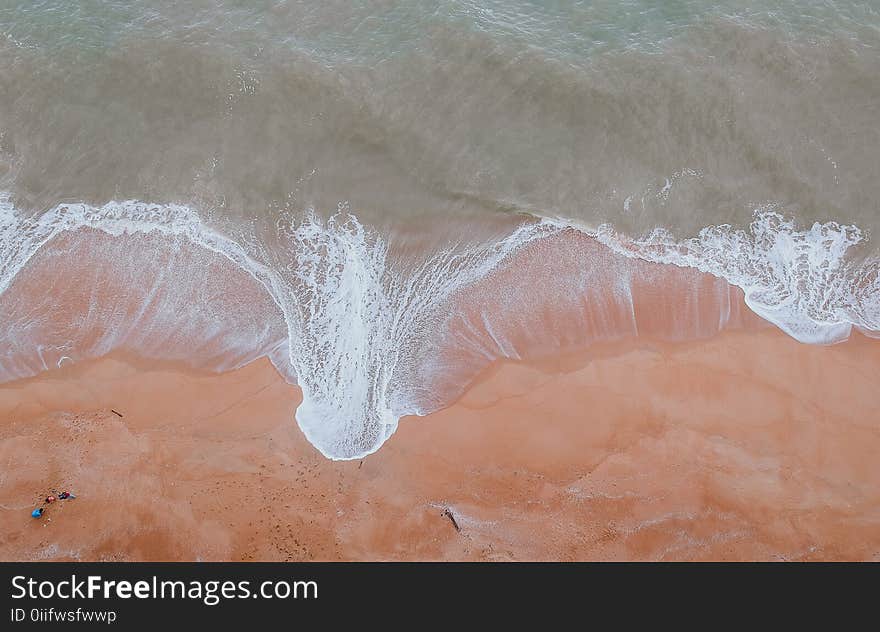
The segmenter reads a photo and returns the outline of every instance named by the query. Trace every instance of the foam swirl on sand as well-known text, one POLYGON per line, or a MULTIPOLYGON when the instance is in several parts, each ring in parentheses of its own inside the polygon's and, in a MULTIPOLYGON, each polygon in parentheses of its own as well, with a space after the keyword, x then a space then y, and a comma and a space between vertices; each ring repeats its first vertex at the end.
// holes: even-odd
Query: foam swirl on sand
MULTIPOLYGON (((694 239, 678 241, 660 228, 643 239, 631 239, 605 226, 592 232, 561 220, 526 222, 505 237, 479 244, 453 245, 406 265, 390 254, 386 239, 348 214, 322 219, 312 213, 297 221, 280 224, 275 246, 228 238, 210 226, 190 207, 126 201, 102 205, 62 204, 40 215, 29 216, 15 209, 8 194, 0 197, 0 311, 5 321, 0 369, 4 380, 31 375, 68 359, 92 357, 123 348, 164 358, 183 352, 211 357, 206 366, 220 371, 267 354, 284 374, 301 386, 304 398, 295 418, 309 441, 329 459, 356 459, 375 451, 394 433, 400 416, 427 413, 450 402, 454 389, 429 393, 428 383, 450 367, 437 360, 444 345, 473 343, 480 348, 480 359, 455 375, 464 383, 489 360, 521 355, 509 338, 511 327, 479 301, 481 283, 517 264, 517 258, 577 231, 610 248, 606 255, 690 268, 711 274, 743 289, 749 308, 802 342, 831 343, 847 338, 853 325, 870 335, 880 330, 880 285, 877 260, 857 263, 847 253, 864 238, 859 229, 830 222, 802 230, 773 209, 759 209, 749 231, 724 226, 705 229, 694 239), (71 314, 36 303, 23 306, 21 297, 34 296, 16 288, 30 273, 49 282, 63 274, 53 267, 59 257, 79 258, 87 253, 99 260, 86 262, 76 282, 96 287, 58 287, 57 303, 73 305, 71 314), (464 295, 479 326, 468 342, 447 334, 464 295), (253 287, 246 288, 222 267, 227 264, 253 287), (80 330, 98 331, 86 342, 80 330), (44 322, 43 311, 52 311, 54 320, 44 322), (197 293, 208 285, 207 301, 197 293), (39 260, 51 251, 55 260, 39 260)), ((567 305, 597 294, 589 274, 580 281, 555 285, 547 277, 544 301, 567 305)), ((524 312, 545 308, 528 298, 536 278, 502 277, 517 309, 524 312)), ((636 283, 624 278, 607 289, 633 304, 636 283)), ((556 259, 543 261, 543 274, 553 274, 556 259)), ((558 336, 550 344, 565 345, 565 336, 558 336)), ((727 320, 716 317, 716 332, 727 320)))
MULTIPOLYGON (((281 310, 286 324, 289 371, 281 371, 294 378, 303 390, 303 402, 295 416, 308 439, 328 458, 354 459, 375 451, 395 430, 400 416, 424 412, 411 395, 409 376, 419 362, 422 342, 432 328, 440 327, 447 315, 443 310, 448 298, 459 289, 484 276, 521 245, 559 230, 549 223, 525 224, 504 239, 462 250, 454 247, 433 254, 414 270, 403 271, 389 262, 386 242, 352 216, 331 218, 325 222, 311 214, 298 224, 281 227, 279 237, 285 248, 271 253, 254 247, 254 252, 208 227, 192 209, 183 206, 150 204, 134 201, 112 202, 98 208, 83 204, 62 204, 41 215, 27 218, 16 211, 7 194, 0 202, 0 292, 4 292, 43 246, 62 234, 87 228, 115 237, 158 234, 177 240, 182 238, 228 259, 259 282, 281 310)), ((107 331, 114 344, 91 345, 105 354, 128 341, 107 331)), ((72 351, 66 346, 57 348, 56 356, 72 351)), ((40 348, 42 369, 49 366, 40 348)), ((187 275, 190 270, 178 270, 177 275, 187 275)))
POLYGON ((457 291, 482 278, 521 246, 559 230, 547 222, 523 225, 505 239, 460 251, 454 247, 433 254, 413 270, 403 270, 391 262, 385 240, 359 223, 355 217, 334 217, 325 222, 312 215, 286 233, 295 259, 284 273, 284 293, 280 298, 290 325, 291 362, 295 368, 304 398, 296 414, 301 428, 314 445, 330 458, 358 458, 378 449, 396 429, 399 416, 426 412, 414 394, 414 374, 422 360, 422 346, 433 330, 442 328, 448 315, 448 301, 457 291))

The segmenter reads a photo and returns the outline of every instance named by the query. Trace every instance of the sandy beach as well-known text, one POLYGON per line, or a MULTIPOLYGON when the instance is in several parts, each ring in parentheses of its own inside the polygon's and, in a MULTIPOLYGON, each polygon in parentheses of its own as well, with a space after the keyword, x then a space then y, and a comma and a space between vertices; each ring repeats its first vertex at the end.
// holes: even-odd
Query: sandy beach
POLYGON ((238 370, 215 374, 118 355, 80 363, 0 386, 0 560, 880 560, 880 417, 876 384, 880 369, 880 345, 860 336, 831 347, 801 345, 775 329, 724 333, 705 341, 670 344, 637 339, 531 363, 497 362, 454 405, 428 416, 403 418, 397 433, 376 453, 360 461, 335 462, 325 459, 304 438, 293 419, 301 391, 285 383, 265 358, 238 370), (52 490, 75 492, 77 499, 53 502, 40 520, 29 515, 52 490))

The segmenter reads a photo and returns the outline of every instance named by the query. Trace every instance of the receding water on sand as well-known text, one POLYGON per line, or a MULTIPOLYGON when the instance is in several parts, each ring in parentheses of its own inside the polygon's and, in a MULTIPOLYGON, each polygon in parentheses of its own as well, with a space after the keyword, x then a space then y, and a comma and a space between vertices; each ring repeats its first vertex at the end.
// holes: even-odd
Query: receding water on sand
POLYGON ((877 261, 849 261, 845 255, 862 238, 858 228, 829 223, 802 230, 772 210, 759 210, 749 232, 719 226, 681 243, 659 230, 640 240, 627 239, 605 226, 591 233, 560 220, 525 221, 510 234, 486 242, 452 246, 404 263, 392 255, 383 237, 348 214, 323 220, 313 215, 280 228, 271 251, 263 244, 238 243, 208 227, 191 208, 127 202, 95 207, 82 204, 61 205, 38 217, 19 213, 7 199, 3 207, 3 302, 6 352, 2 360, 5 380, 24 377, 71 360, 93 358, 119 349, 217 370, 233 369, 266 354, 304 393, 296 418, 308 438, 329 458, 359 458, 375 450, 393 433, 401 416, 427 413, 450 403, 483 367, 500 358, 523 359, 638 335, 669 340, 698 339, 758 320, 743 317, 742 298, 752 311, 804 343, 829 344, 847 339, 854 325, 869 335, 879 331, 877 261))

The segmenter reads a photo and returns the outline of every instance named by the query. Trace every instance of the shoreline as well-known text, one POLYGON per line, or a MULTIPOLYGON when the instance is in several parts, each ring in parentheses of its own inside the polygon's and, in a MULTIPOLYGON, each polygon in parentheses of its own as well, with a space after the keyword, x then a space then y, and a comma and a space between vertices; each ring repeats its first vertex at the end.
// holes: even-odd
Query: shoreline
POLYGON ((451 560, 634 559, 880 559, 880 475, 873 466, 880 439, 875 380, 880 363, 880 346, 860 335, 832 347, 804 346, 774 329, 723 333, 710 339, 672 344, 635 339, 531 362, 496 361, 455 403, 426 417, 403 417, 395 435, 377 452, 359 461, 329 461, 305 440, 293 417, 301 391, 285 382, 265 357, 237 370, 216 374, 116 353, 0 386, 0 458, 4 463, 0 558, 8 560, 284 560, 447 559, 451 560), (52 504, 40 520, 29 518, 31 508, 53 489, 69 488, 78 498, 52 504))

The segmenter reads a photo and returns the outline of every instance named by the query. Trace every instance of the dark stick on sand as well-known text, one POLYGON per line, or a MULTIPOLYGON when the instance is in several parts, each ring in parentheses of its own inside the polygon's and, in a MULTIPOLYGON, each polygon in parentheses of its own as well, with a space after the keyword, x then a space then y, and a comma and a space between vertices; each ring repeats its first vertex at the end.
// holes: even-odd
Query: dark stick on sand
POLYGON ((453 514, 449 508, 446 508, 443 513, 443 515, 449 518, 457 532, 461 532, 461 527, 457 522, 453 514))
POLYGON ((111 408, 111 412, 115 414, 121 418, 123 417, 123 415, 117 411, 112 409, 111 408))

